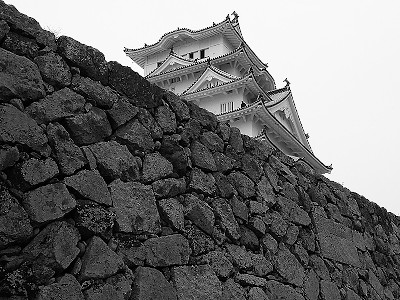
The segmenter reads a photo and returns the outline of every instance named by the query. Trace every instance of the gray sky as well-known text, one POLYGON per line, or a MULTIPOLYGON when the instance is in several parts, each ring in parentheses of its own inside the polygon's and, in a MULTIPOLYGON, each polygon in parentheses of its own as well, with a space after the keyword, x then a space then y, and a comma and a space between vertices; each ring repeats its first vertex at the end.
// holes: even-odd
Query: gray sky
POLYGON ((304 129, 310 136, 309 140, 315 154, 327 165, 333 164, 333 174, 326 176, 400 216, 400 177, 398 173, 400 169, 400 123, 397 114, 400 109, 400 98, 397 91, 400 86, 400 0, 350 0, 328 1, 315 0, 225 1, 184 1, 170 0, 166 1, 80 0, 59 1, 49 0, 4 0, 16 6, 18 10, 34 18, 45 28, 56 32, 60 35, 68 35, 83 43, 97 48, 104 53, 108 61, 115 60, 143 74, 141 70, 124 55, 123 48, 136 48, 156 42, 165 32, 184 27, 191 29, 200 29, 221 21, 235 10, 239 15, 239 20, 245 40, 263 62, 268 63, 269 69, 279 88, 284 86, 283 80, 287 77, 291 83, 294 98, 304 129))

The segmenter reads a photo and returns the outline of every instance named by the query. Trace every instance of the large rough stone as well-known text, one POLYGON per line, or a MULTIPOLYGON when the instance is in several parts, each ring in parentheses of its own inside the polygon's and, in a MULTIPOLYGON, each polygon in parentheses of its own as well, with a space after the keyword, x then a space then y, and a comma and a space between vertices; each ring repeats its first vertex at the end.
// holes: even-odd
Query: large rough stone
POLYGON ((186 227, 185 228, 187 235, 188 240, 189 238, 189 243, 192 250, 192 255, 195 256, 208 252, 215 249, 215 244, 212 238, 205 233, 196 226, 195 225, 191 225, 186 227))
POLYGON ((199 169, 195 168, 190 173, 190 179, 189 188, 190 188, 197 192, 206 194, 207 195, 214 195, 216 191, 216 189, 215 180, 211 173, 207 173, 207 174, 203 172, 199 169))
POLYGON ((25 194, 23 205, 25 209, 28 213, 32 221, 41 223, 57 219, 74 209, 76 205, 76 201, 70 194, 64 184, 60 183, 56 183, 43 186, 36 189, 25 194))
POLYGON ((90 240, 87 247, 86 251, 82 259, 82 267, 80 273, 80 277, 82 280, 102 278, 106 278, 111 276, 115 274, 123 268, 124 264, 121 257, 117 255, 114 251, 112 251, 102 239, 94 235, 90 240))
POLYGON ((305 279, 304 284, 304 289, 305 295, 308 300, 318 300, 319 292, 319 281, 317 276, 313 269, 310 269, 305 279))
POLYGON ((184 121, 189 119, 190 118, 190 114, 189 109, 185 102, 181 100, 178 96, 171 92, 166 92, 163 98, 170 106, 175 113, 178 120, 184 121))
POLYGON ((47 133, 50 146, 54 149, 55 158, 61 172, 65 175, 70 175, 85 165, 87 161, 80 148, 75 145, 69 134, 62 125, 56 123, 47 125, 47 133))
POLYGON ((138 118, 139 122, 150 131, 152 139, 161 139, 163 136, 163 130, 150 112, 149 110, 141 107, 139 109, 138 118))
POLYGON ((321 280, 320 285, 321 295, 323 300, 340 300, 342 299, 338 287, 333 282, 326 280, 321 280))
POLYGON ((83 238, 86 239, 94 235, 100 236, 102 238, 106 240, 110 239, 112 234, 112 230, 114 225, 115 217, 114 213, 100 206, 90 205, 85 205, 77 207, 75 220, 76 222, 76 226, 79 230, 83 238))
POLYGON ((139 166, 137 161, 135 157, 131 154, 126 146, 113 141, 107 142, 100 142, 89 146, 89 148, 93 154, 96 160, 98 169, 100 173, 106 180, 110 181, 115 179, 120 178, 125 181, 132 180, 139 178, 139 166), (118 159, 114 158, 118 157, 118 159))
POLYGON ((146 263, 151 266, 156 267, 164 267, 176 265, 184 265, 188 263, 191 252, 189 245, 188 240, 179 234, 175 234, 166 236, 148 239, 144 243, 146 250, 146 263))
POLYGON ((270 232, 279 237, 283 237, 287 232, 288 224, 278 212, 272 211, 274 212, 269 212, 264 215, 263 220, 270 232))
POLYGON ((224 150, 224 143, 222 139, 215 133, 210 131, 206 131, 208 132, 203 133, 200 138, 200 142, 210 150, 210 151, 215 152, 223 152, 224 150))
POLYGON ((125 97, 121 97, 121 98, 114 102, 112 108, 106 111, 109 118, 110 123, 113 128, 114 129, 115 129, 124 124, 130 120, 137 115, 138 111, 139 111, 137 107, 133 106, 125 97))
POLYGON ((156 108, 156 112, 155 115, 156 120, 162 129, 164 133, 174 133, 176 130, 177 125, 176 120, 176 118, 174 112, 167 106, 160 106, 156 108))
POLYGON ((176 300, 177 296, 176 292, 172 285, 167 281, 161 272, 156 269, 144 267, 139 267, 135 270, 134 277, 134 281, 132 287, 133 292, 132 293, 131 300, 176 300))
POLYGON ((157 199, 162 198, 173 197, 183 193, 186 191, 186 182, 184 178, 177 179, 175 178, 168 178, 164 179, 158 180, 152 183, 153 193, 154 191, 155 196, 157 199))
POLYGON ((21 13, 12 5, 8 5, 2 1, 0 3, 0 18, 9 23, 16 31, 21 32, 30 37, 34 37, 39 44, 44 46, 48 46, 50 49, 54 50, 56 49, 55 40, 55 35, 47 31, 42 29, 39 23, 34 19, 21 13))
POLYGON ((214 231, 214 225, 215 219, 214 214, 210 206, 205 202, 192 195, 187 195, 184 200, 184 208, 185 216, 189 219, 196 225, 210 235, 212 235, 214 231))
POLYGON ((184 230, 184 220, 183 205, 177 200, 173 198, 169 198, 167 199, 163 199, 159 201, 158 200, 158 205, 160 213, 163 219, 171 226, 175 229, 180 230, 184 230))
POLYGON ((26 241, 32 234, 32 227, 29 220, 28 215, 24 209, 20 206, 17 200, 12 196, 11 196, 7 190, 1 190, 0 193, 0 250, 6 247, 18 243, 22 243, 26 241))
POLYGON ((43 131, 34 120, 13 106, 9 105, 0 106, 0 142, 9 143, 18 143, 26 145, 34 150, 44 154, 48 154, 49 147, 47 143, 47 138, 44 134, 43 131))
POLYGON ((266 287, 270 294, 272 298, 270 299, 289 300, 305 300, 303 296, 290 286, 286 285, 283 284, 274 280, 271 280, 266 283, 266 287))
POLYGON ((306 211, 305 211, 298 206, 295 202, 284 197, 279 197, 278 199, 278 203, 280 210, 282 216, 287 220, 295 224, 306 226, 308 226, 311 222, 311 220, 306 211))
POLYGON ((224 198, 230 198, 234 195, 237 195, 237 193, 233 186, 230 183, 227 177, 224 175, 218 172, 215 172, 213 176, 215 180, 217 188, 218 194, 220 196, 224 198))
POLYGON ((64 58, 75 66, 79 67, 83 75, 90 77, 95 80, 101 81, 103 84, 108 85, 108 70, 107 63, 103 54, 98 50, 92 47, 84 45, 70 37, 62 36, 57 39, 58 51, 64 58))
POLYGON ((112 107, 114 103, 118 100, 117 94, 111 90, 111 88, 102 85, 102 84, 87 77, 82 77, 78 75, 75 75, 72 80, 71 88, 76 92, 84 96, 85 98, 94 102, 95 106, 105 109, 108 109, 112 107))
POLYGON ((256 187, 256 191, 257 195, 261 197, 269 207, 273 206, 276 202, 276 198, 272 187, 268 180, 265 176, 262 176, 256 187))
POLYGON ((78 255, 80 251, 77 244, 80 239, 79 231, 73 226, 66 222, 61 222, 57 221, 50 224, 46 227, 23 249, 23 253, 29 259, 36 262, 39 265, 45 266, 57 272, 64 270, 69 267, 78 255))
POLYGON ((218 171, 221 172, 225 173, 230 171, 234 169, 236 165, 240 165, 234 159, 229 157, 224 154, 219 152, 214 152, 213 155, 217 168, 218 171))
POLYGON ((13 147, 5 145, 0 148, 0 171, 1 171, 9 167, 14 165, 19 159, 19 151, 17 147, 13 147))
POLYGON ((18 55, 28 57, 26 58, 33 59, 38 54, 39 48, 38 44, 36 43, 35 39, 24 36, 14 32, 10 31, 6 36, 1 47, 18 55))
POLYGON ((72 138, 77 145, 87 145, 102 141, 103 140, 111 135, 112 131, 111 125, 108 121, 106 113, 102 110, 93 106, 92 109, 87 113, 77 115, 73 117, 67 118, 65 121, 65 125, 67 129, 70 133, 72 138))
POLYGON ((139 107, 152 108, 162 105, 162 96, 164 92, 157 86, 151 84, 137 73, 130 69, 129 67, 123 66, 117 62, 113 61, 108 63, 109 71, 109 81, 110 85, 118 91, 124 94, 129 98, 131 103, 139 107))
POLYGON ((261 163, 250 155, 245 154, 247 155, 244 155, 241 161, 244 172, 250 179, 257 183, 259 180, 263 172, 263 169, 261 163))
POLYGON ((135 152, 135 150, 143 151, 148 152, 152 152, 154 148, 154 142, 152 138, 149 130, 136 120, 131 120, 126 124, 118 128, 115 134, 114 139, 118 142, 126 145, 131 152, 135 152))
POLYGON ((251 197, 255 195, 255 191, 254 182, 241 172, 233 172, 228 175, 228 179, 238 192, 243 198, 247 198, 251 197))
POLYGON ((194 299, 192 300, 213 299, 221 299, 222 295, 222 291, 221 284, 215 274, 212 270, 210 266, 206 265, 201 265, 197 266, 188 266, 174 267, 172 270, 172 281, 176 289, 179 300, 194 299))
POLYGON ((64 60, 60 56, 53 52, 49 52, 41 56, 37 56, 34 60, 38 67, 42 76, 43 80, 50 84, 55 86, 62 87, 69 86, 71 83, 71 78, 72 76, 68 66, 64 60))
POLYGON ((116 220, 119 231, 123 232, 142 233, 142 232, 149 233, 158 233, 160 230, 160 221, 154 195, 150 186, 146 186, 142 184, 134 182, 129 182, 125 183, 118 179, 113 182, 109 186, 114 207, 116 214, 116 220))
POLYGON ((241 133, 239 129, 235 127, 231 127, 230 130, 229 144, 234 151, 237 152, 242 152, 244 151, 243 140, 241 136, 241 133))
POLYGON ((159 153, 155 152, 156 153, 147 154, 144 159, 143 164, 143 179, 145 182, 154 181, 168 176, 172 174, 173 170, 173 165, 165 158, 159 153))
POLYGON ((274 265, 279 274, 284 278, 290 283, 299 287, 303 286, 303 283, 305 275, 304 268, 292 253, 288 250, 284 244, 280 244, 279 249, 276 255, 273 259, 274 265))
POLYGON ((65 184, 73 189, 83 197, 89 199, 98 203, 103 204, 110 206, 112 202, 106 183, 97 170, 83 170, 70 177, 65 178, 64 181, 65 184))
POLYGON ((212 171, 217 171, 217 169, 214 158, 213 157, 211 152, 202 144, 200 142, 194 141, 191 146, 191 157, 194 165, 205 170, 212 171))
POLYGON ((228 244, 227 243, 226 248, 231 257, 234 264, 234 265, 240 269, 247 269, 251 268, 253 264, 252 257, 252 253, 245 250, 244 247, 241 247, 237 245, 228 244))
POLYGON ((232 210, 230 205, 229 204, 226 200, 221 198, 216 198, 211 204, 218 219, 219 218, 220 219, 223 230, 224 228, 228 237, 234 240, 238 240, 240 237, 240 233, 239 226, 235 218, 232 210))
POLYGON ((233 273, 234 269, 233 265, 223 252, 219 251, 212 251, 202 256, 199 262, 199 264, 206 264, 211 266, 217 276, 224 278, 228 277, 233 273))
POLYGON ((50 285, 40 287, 36 300, 51 300, 57 299, 80 300, 85 300, 81 290, 81 286, 72 274, 67 274, 62 277, 58 283, 54 283, 50 285))
POLYGON ((85 300, 107 300, 111 299, 116 300, 123 300, 125 299, 123 291, 122 291, 116 287, 116 286, 109 283, 104 283, 106 284, 99 283, 101 284, 94 284, 84 291, 85 300))
POLYGON ((11 180, 14 182, 14 185, 24 191, 34 186, 47 181, 57 175, 59 171, 57 165, 53 159, 49 158, 43 160, 39 160, 35 158, 32 158, 25 161, 13 169, 10 175, 11 180))
POLYGON ((262 288, 258 287, 253 287, 249 290, 248 295, 248 300, 269 300, 268 296, 265 293, 262 288))
POLYGON ((7 23, 7 22, 3 21, 5 20, 0 20, 0 40, 1 40, 5 37, 8 32, 9 32, 10 28, 7 23))
POLYGON ((85 99, 80 95, 74 92, 68 88, 63 88, 46 97, 42 100, 38 102, 35 102, 29 106, 26 110, 30 116, 36 120, 39 124, 46 123, 59 120, 68 117, 73 116, 78 113, 82 112, 85 104, 85 99))
POLYGON ((218 121, 216 115, 212 113, 205 109, 201 108, 192 102, 188 102, 187 105, 189 107, 190 113, 191 118, 199 122, 201 126, 211 131, 215 132, 217 127, 218 121))
POLYGON ((246 300, 246 292, 242 286, 234 281, 234 280, 230 278, 224 284, 223 282, 222 291, 223 291, 222 298, 224 300, 246 300))
POLYGON ((237 274, 235 277, 235 281, 237 281, 239 283, 244 286, 259 286, 263 287, 266 285, 267 281, 265 278, 260 277, 249 274, 237 274))
POLYGON ((6 102, 13 98, 19 98, 25 101, 35 101, 45 96, 44 83, 40 75, 38 67, 31 61, 27 58, 15 54, 4 49, 0 48, 0 92, 0 102, 6 102))

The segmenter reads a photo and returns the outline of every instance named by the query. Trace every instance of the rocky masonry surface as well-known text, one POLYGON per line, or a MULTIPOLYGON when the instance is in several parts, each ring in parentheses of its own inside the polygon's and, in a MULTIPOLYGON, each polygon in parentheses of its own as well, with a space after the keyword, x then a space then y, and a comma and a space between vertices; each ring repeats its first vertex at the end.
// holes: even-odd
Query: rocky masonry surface
POLYGON ((321 300, 400 299, 399 218, 362 197, 323 177, 314 175, 309 168, 217 121, 214 115, 152 85, 132 70, 115 62, 106 62, 103 53, 63 35, 56 40, 53 34, 42 29, 36 21, 0 0, 0 299, 124 299, 141 300, 150 299, 321 300))

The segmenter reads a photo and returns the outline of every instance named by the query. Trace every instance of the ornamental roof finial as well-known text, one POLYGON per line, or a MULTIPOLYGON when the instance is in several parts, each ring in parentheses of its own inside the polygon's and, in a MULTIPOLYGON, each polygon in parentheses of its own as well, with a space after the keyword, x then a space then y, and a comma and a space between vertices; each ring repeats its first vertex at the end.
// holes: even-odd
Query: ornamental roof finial
POLYGON ((285 80, 282 81, 286 83, 286 86, 284 87, 289 88, 290 87, 290 83, 286 77, 285 80))
POLYGON ((248 70, 249 75, 250 74, 253 74, 254 71, 252 66, 250 66, 248 70))
POLYGON ((237 11, 233 11, 231 15, 234 16, 233 21, 232 19, 233 22, 237 21, 239 16, 236 12, 237 11))

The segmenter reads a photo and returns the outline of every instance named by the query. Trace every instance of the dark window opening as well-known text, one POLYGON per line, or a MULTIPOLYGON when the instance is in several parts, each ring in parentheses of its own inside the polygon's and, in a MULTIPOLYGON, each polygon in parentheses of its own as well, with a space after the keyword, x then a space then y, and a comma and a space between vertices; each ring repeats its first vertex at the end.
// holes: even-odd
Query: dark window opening
POLYGON ((205 49, 201 49, 203 50, 200 50, 200 59, 205 58, 205 49))

